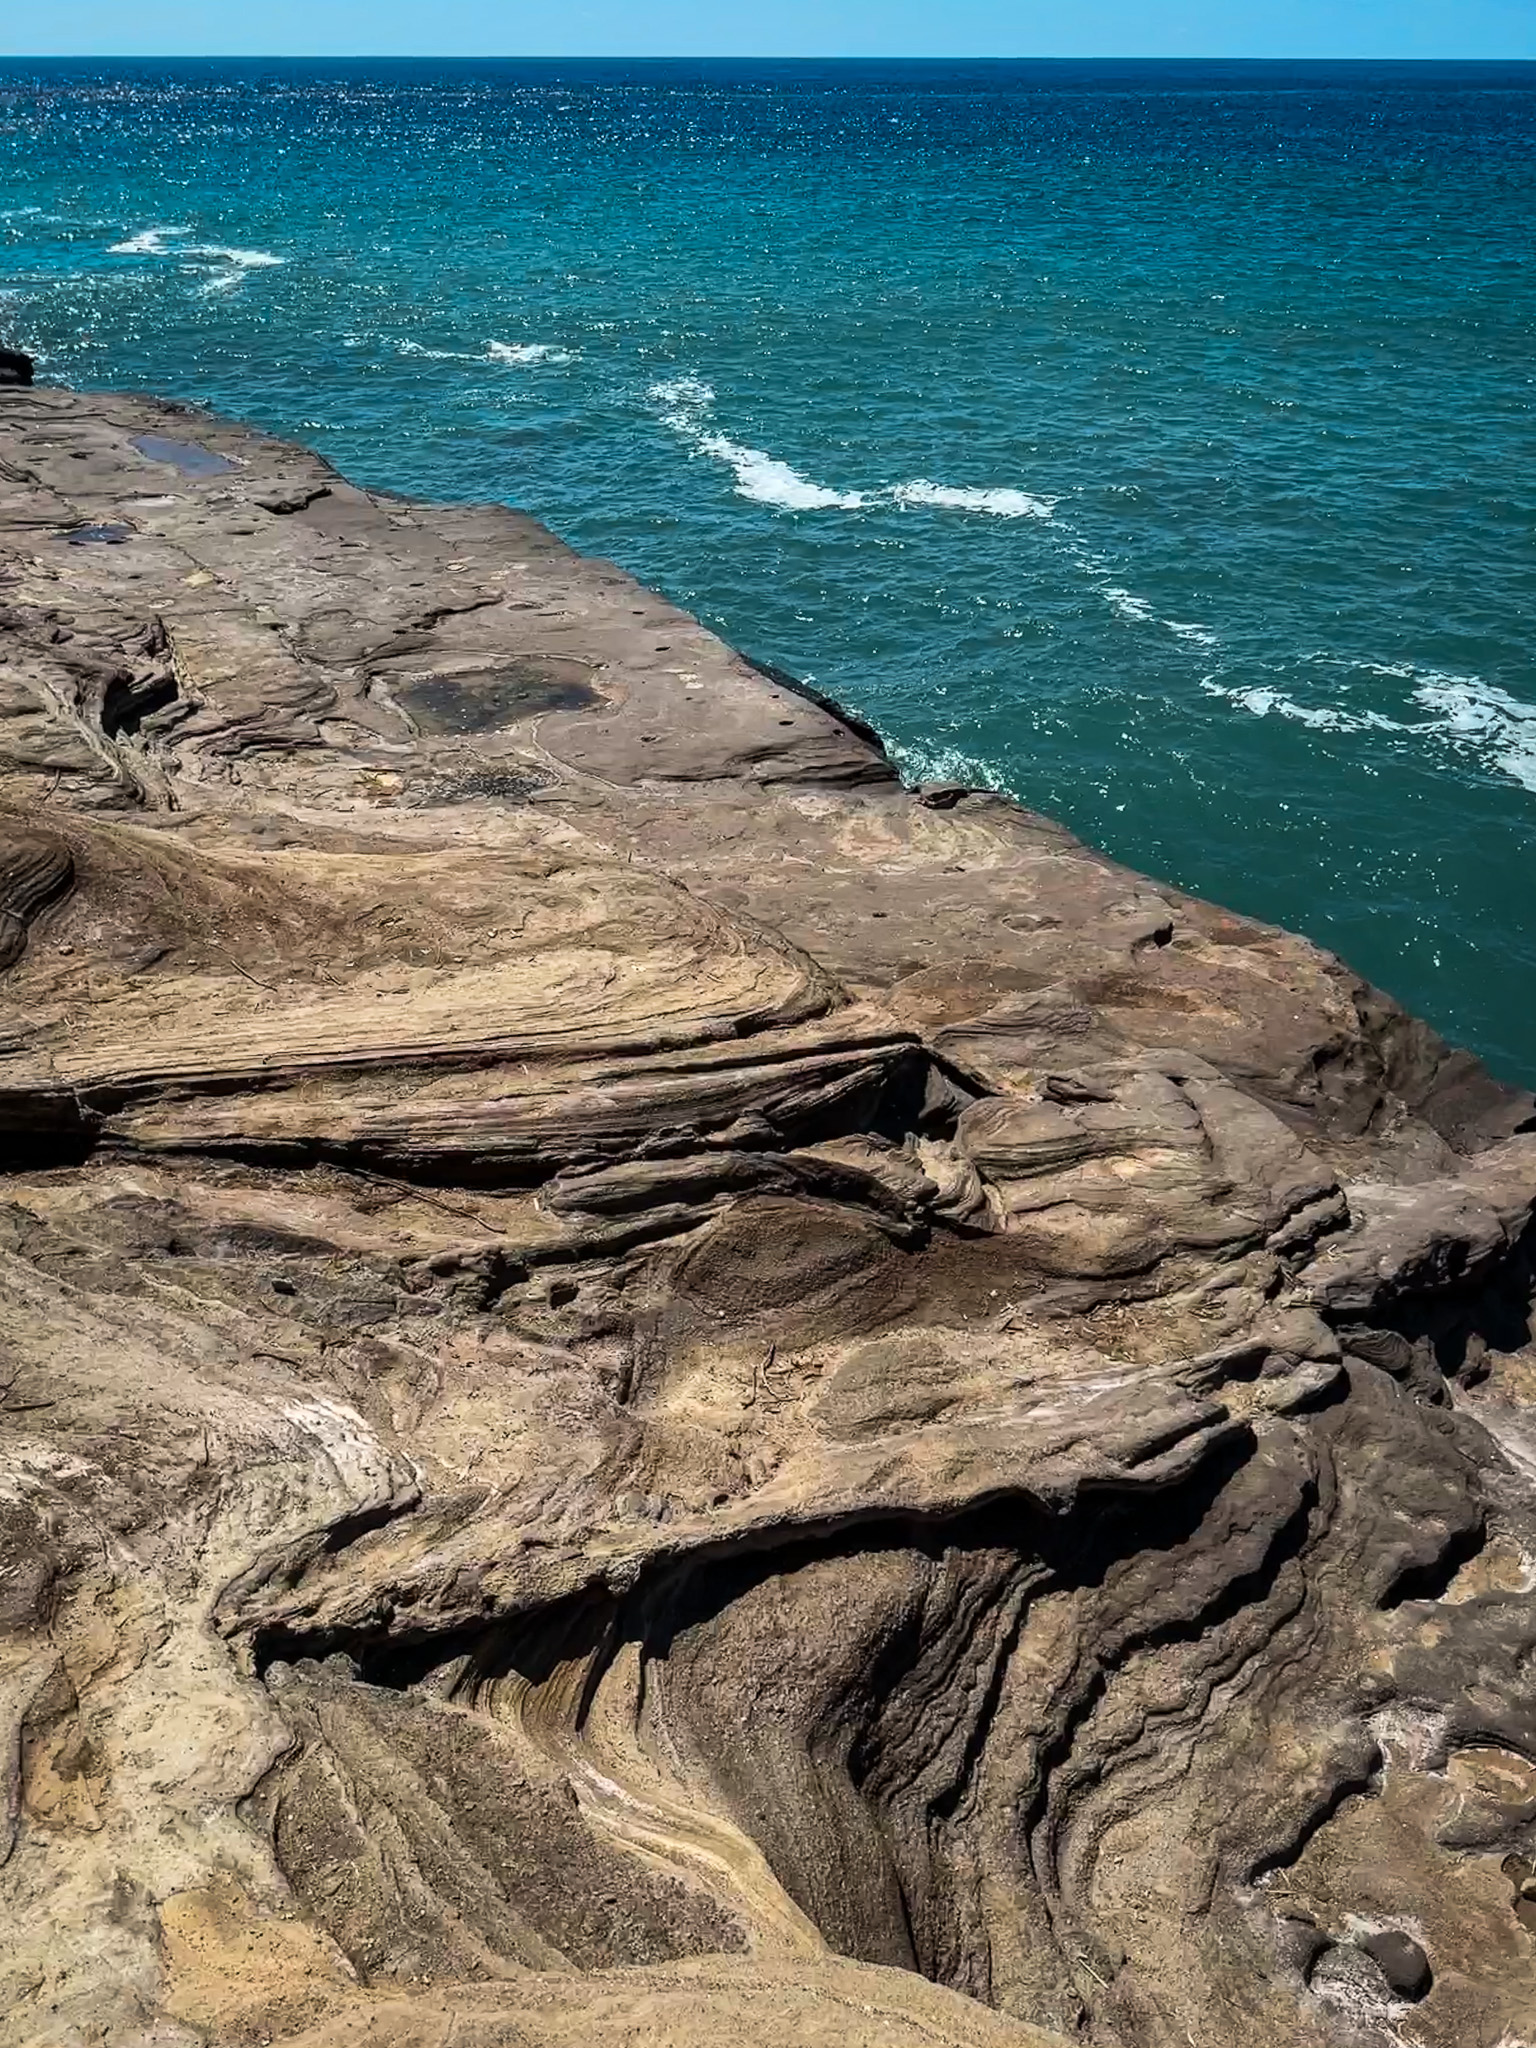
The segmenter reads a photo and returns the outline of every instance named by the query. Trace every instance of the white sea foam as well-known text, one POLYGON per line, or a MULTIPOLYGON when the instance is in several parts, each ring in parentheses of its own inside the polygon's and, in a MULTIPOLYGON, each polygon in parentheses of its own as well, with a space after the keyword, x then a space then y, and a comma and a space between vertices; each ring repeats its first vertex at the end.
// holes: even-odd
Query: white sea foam
MULTIPOLYGON (((395 344, 398 354, 440 361, 455 360, 473 362, 483 360, 481 356, 467 351, 434 349, 410 339, 400 339, 395 344)), ((349 341, 349 345, 360 345, 349 341)))
POLYGON ((1009 487, 979 488, 946 486, 924 479, 892 486, 888 494, 895 503, 905 506, 925 506, 986 514, 994 517, 1050 520, 1057 500, 1034 496, 1009 487))
POLYGON ((573 361, 572 353, 552 345, 539 343, 515 344, 491 341, 480 351, 432 348, 411 339, 397 339, 394 344, 399 354, 440 361, 458 361, 470 363, 493 363, 521 367, 546 363, 557 365, 573 361))
POLYGON ((571 352, 553 345, 544 343, 510 344, 493 340, 487 344, 487 356, 490 360, 513 366, 527 366, 547 363, 553 365, 568 364, 572 359, 571 352))
POLYGON ((1411 685, 1411 700, 1428 718, 1396 718, 1377 711, 1358 711, 1341 706, 1308 706, 1269 686, 1227 688, 1211 677, 1203 679, 1203 689, 1256 716, 1278 715, 1315 729, 1345 732, 1374 731, 1408 736, 1470 755, 1536 794, 1536 707, 1479 677, 1423 668, 1410 663, 1362 663, 1318 653, 1309 660, 1411 685))
POLYGON ((718 434, 703 435, 698 442, 699 451, 726 464, 735 473, 737 493, 755 501, 794 510, 829 509, 857 509, 867 501, 862 493, 842 493, 816 483, 765 452, 738 444, 718 434))
POLYGON ((193 232, 189 227, 164 226, 143 229, 122 241, 110 245, 108 253, 131 255, 135 254, 154 255, 180 254, 181 250, 172 250, 166 247, 167 238, 185 236, 193 232))
POLYGON ((1439 715, 1439 730, 1453 743, 1467 746, 1528 790, 1536 794, 1536 708, 1478 678, 1436 674, 1425 672, 1413 691, 1415 702, 1439 715))
POLYGON ((1106 584, 1101 586, 1100 593, 1111 609, 1130 623, 1158 623, 1155 611, 1149 601, 1117 585, 1106 584))
POLYGON ((1006 518, 1028 517, 1049 520, 1054 502, 1008 488, 950 487, 922 479, 869 491, 841 490, 815 481, 768 452, 736 441, 711 429, 716 396, 713 387, 694 375, 652 383, 647 395, 659 408, 659 422, 691 443, 695 453, 722 462, 733 471, 739 495, 786 510, 859 510, 881 502, 971 512, 1006 518))
POLYGON ((652 401, 666 408, 659 415, 662 425, 685 436, 697 433, 714 405, 715 393, 712 387, 697 377, 686 376, 678 379, 658 382, 649 387, 648 395, 652 401))
POLYGON ((650 386, 648 394, 653 400, 699 409, 712 407, 716 396, 714 388, 696 376, 689 374, 677 379, 658 381, 650 386))
POLYGON ((1472 755, 1536 794, 1536 707, 1478 676, 1439 670, 1406 662, 1358 663, 1321 654, 1312 659, 1411 685, 1412 702, 1433 716, 1397 728, 1472 755))
POLYGON ((1386 716, 1373 712, 1354 712, 1335 706, 1307 706, 1272 686, 1227 687, 1206 676, 1201 685, 1207 694, 1224 700, 1256 717, 1277 716, 1316 730, 1349 731, 1370 730, 1404 732, 1413 729, 1386 716))
POLYGON ((219 245, 187 244, 182 252, 189 257, 215 260, 231 264, 239 271, 282 266, 287 259, 274 253, 261 250, 219 245))
POLYGON ((1220 645, 1219 636, 1209 628, 1195 623, 1165 619, 1160 622, 1166 629, 1177 637, 1190 643, 1208 648, 1220 645))
POLYGON ((183 267, 210 272, 197 288, 199 295, 219 294, 237 288, 250 271, 280 266, 287 260, 282 256, 263 250, 186 241, 193 229, 183 226, 158 226, 146 228, 109 247, 109 253, 179 259, 183 267))
POLYGON ((715 400, 714 389, 698 377, 688 376, 653 383, 647 396, 664 409, 658 414, 662 424, 691 442, 695 452, 721 462, 733 471, 738 495, 787 510, 856 509, 867 501, 862 493, 840 492, 819 484, 768 453, 707 430, 715 400))
POLYGON ((905 779, 910 783, 925 782, 956 782, 972 789, 992 789, 1004 794, 1013 794, 997 766, 953 746, 918 747, 895 743, 893 749, 905 779))

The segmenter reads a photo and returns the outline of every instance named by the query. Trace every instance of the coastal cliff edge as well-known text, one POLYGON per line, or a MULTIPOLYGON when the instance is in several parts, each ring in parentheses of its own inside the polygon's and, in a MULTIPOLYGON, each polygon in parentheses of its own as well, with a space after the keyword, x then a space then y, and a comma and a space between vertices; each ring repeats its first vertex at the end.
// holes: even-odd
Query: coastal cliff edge
POLYGON ((313 453, 171 403, 16 383, 0 389, 0 1267, 0 2044, 811 2047, 1343 2048, 1507 2048, 1536 2038, 1536 1402, 1533 1106, 1314 945, 1143 879, 995 793, 905 786, 872 732, 504 506, 425 504, 351 486, 313 453))

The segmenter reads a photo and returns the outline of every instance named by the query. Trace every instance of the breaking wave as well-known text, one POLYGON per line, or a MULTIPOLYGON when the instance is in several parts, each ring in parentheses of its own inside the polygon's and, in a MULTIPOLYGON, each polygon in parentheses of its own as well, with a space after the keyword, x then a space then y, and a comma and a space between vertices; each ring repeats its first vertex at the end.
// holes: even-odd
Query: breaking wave
POLYGON ((167 249, 167 238, 186 236, 192 232, 191 228, 175 226, 145 228, 119 242, 110 245, 108 253, 127 255, 164 255, 183 252, 167 249))
POLYGON ((1057 501, 1032 495, 1013 488, 975 488, 945 486, 921 479, 891 487, 889 495, 896 504, 907 506, 928 506, 987 514, 996 517, 1050 519, 1057 501))
POLYGON ((1414 728, 1375 712, 1356 712, 1333 706, 1306 706, 1281 690, 1265 685, 1234 687, 1221 685, 1212 677, 1203 678, 1201 687, 1208 695, 1224 700, 1258 718, 1274 715, 1316 730, 1349 731, 1379 730, 1402 733, 1414 728))
POLYGON ((486 359, 512 366, 527 366, 541 364, 559 365, 569 363, 573 359, 571 351, 546 343, 528 343, 510 344, 493 340, 487 344, 486 359))
POLYGON ((1536 794, 1536 708, 1481 678, 1399 664, 1377 664, 1372 673, 1411 681, 1414 702, 1437 715, 1432 722, 1414 729, 1437 733, 1446 744, 1472 754, 1536 794))
POLYGON ((1411 686, 1405 714, 1415 707, 1429 717, 1399 716, 1332 705, 1308 705, 1269 685, 1230 687, 1208 676, 1201 683, 1205 692, 1257 717, 1277 716, 1319 731, 1387 733, 1421 739, 1472 757, 1536 794, 1536 707, 1479 677, 1419 667, 1409 663, 1355 663, 1316 656, 1325 663, 1411 686))
POLYGON ((281 266, 287 259, 270 251, 229 245, 203 243, 186 240, 194 231, 188 226, 161 225, 144 228, 109 246, 109 254, 177 259, 183 269, 208 273, 196 288, 200 296, 235 290, 251 271, 281 266))
POLYGON ((734 472, 738 494, 756 501, 792 510, 829 509, 858 509, 867 503, 866 494, 840 492, 813 482, 767 452, 744 446, 719 435, 705 435, 697 443, 699 451, 722 462, 734 472))
POLYGON ((574 359, 572 352, 550 344, 540 343, 513 344, 492 340, 480 350, 437 349, 410 339, 397 339, 394 344, 398 354, 440 361, 455 361, 480 364, 493 363, 516 367, 544 364, 557 365, 569 363, 574 359))
POLYGON ((923 479, 860 491, 840 490, 814 481, 766 451, 747 446, 711 429, 715 392, 705 381, 691 375, 652 384, 648 396, 659 408, 659 422, 689 442, 695 453, 721 462, 734 473, 739 495, 787 510, 861 510, 883 502, 903 507, 961 511, 1005 518, 1026 517, 1049 521, 1056 501, 1034 496, 1016 489, 948 486, 923 479))
POLYGON ((188 244, 184 252, 188 257, 212 259, 228 263, 240 271, 281 266, 287 259, 279 255, 261 250, 219 245, 188 244))

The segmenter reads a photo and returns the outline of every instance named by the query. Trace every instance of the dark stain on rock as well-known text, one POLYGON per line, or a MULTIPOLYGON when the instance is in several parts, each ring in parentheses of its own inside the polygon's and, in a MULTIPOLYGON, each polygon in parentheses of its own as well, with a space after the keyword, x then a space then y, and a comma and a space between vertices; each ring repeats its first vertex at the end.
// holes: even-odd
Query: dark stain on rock
POLYGON ((543 712, 586 709, 601 701, 585 664, 560 657, 530 657, 486 671, 429 676, 395 684, 392 693, 420 729, 429 734, 467 734, 494 730, 543 712))
POLYGON ((230 472, 236 467, 229 459, 197 443, 153 434, 147 434, 133 438, 131 445, 148 459, 174 467, 180 474, 193 478, 210 477, 230 472))
POLYGON ((132 529, 126 525, 117 523, 82 525, 57 536, 68 544, 76 546, 91 545, 118 545, 129 539, 132 529))

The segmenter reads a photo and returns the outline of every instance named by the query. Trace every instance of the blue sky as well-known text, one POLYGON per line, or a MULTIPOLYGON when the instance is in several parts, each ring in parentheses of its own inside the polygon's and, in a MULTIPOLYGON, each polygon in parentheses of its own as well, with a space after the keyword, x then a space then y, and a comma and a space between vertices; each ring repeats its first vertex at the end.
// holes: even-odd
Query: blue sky
POLYGON ((1536 0, 1188 0, 1075 0, 1070 7, 1048 0, 768 0, 738 10, 710 0, 571 0, 555 7, 505 0, 293 0, 72 0, 65 6, 3 0, 0 55, 76 54, 808 55, 1536 57, 1536 0))

